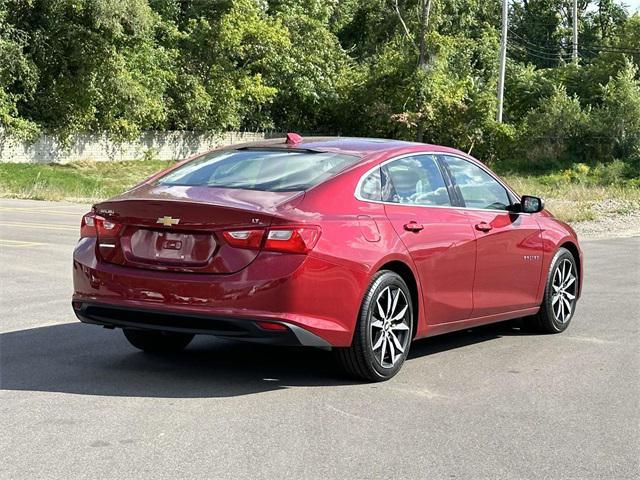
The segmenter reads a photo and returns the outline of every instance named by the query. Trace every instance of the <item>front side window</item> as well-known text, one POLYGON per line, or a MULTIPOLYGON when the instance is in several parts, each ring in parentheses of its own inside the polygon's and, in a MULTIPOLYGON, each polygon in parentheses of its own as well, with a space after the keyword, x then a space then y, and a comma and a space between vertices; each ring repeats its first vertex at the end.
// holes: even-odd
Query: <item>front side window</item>
POLYGON ((450 197, 434 155, 415 155, 417 156, 406 157, 390 162, 383 167, 382 177, 383 200, 388 202, 412 205, 435 206, 451 206, 450 197))
POLYGON ((302 151, 250 149, 246 150, 213 152, 194 159, 159 179, 158 184, 163 185, 197 186, 230 188, 269 191, 303 191, 326 180, 359 161, 359 157, 326 152, 312 152, 302 151))
POLYGON ((510 204, 510 200, 507 191, 500 183, 484 170, 471 162, 456 157, 446 156, 442 157, 447 166, 456 185, 457 190, 461 196, 465 207, 483 209, 506 210, 510 204))

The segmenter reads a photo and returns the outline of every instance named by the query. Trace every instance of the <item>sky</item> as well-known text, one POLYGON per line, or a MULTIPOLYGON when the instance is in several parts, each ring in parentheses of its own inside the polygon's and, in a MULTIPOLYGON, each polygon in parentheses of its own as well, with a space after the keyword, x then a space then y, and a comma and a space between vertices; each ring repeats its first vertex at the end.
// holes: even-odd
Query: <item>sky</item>
POLYGON ((628 5, 630 7, 630 11, 640 11, 640 0, 623 0, 621 3, 628 5))

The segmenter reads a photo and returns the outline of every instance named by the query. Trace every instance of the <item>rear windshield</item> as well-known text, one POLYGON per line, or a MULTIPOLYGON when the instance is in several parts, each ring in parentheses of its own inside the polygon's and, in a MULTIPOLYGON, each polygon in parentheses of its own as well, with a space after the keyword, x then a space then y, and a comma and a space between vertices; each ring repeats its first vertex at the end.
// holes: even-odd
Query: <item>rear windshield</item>
POLYGON ((161 185, 200 186, 218 187, 270 191, 300 191, 309 189, 357 162, 358 157, 333 153, 319 152, 272 150, 239 150, 215 152, 196 158, 164 176, 157 182, 161 185))

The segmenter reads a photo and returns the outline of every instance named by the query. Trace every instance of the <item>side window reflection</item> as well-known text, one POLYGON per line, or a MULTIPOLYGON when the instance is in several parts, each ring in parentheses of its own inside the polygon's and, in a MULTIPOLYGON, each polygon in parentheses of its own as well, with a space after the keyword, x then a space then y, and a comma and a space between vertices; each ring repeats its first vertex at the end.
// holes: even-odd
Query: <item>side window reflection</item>
POLYGON ((383 200, 388 202, 412 205, 439 206, 451 206, 449 195, 443 178, 437 163, 433 155, 418 155, 399 159, 383 166, 382 185, 383 200))
POLYGON ((480 167, 470 162, 457 157, 443 156, 444 163, 445 162, 462 197, 466 207, 471 208, 503 210, 507 210, 510 203, 509 197, 505 188, 494 178, 480 167))

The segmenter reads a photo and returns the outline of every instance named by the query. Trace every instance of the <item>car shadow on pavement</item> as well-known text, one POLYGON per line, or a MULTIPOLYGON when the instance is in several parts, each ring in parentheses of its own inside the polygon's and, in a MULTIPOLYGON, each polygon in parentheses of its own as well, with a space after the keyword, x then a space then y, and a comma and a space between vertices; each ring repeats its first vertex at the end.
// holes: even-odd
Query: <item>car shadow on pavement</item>
MULTIPOLYGON (((172 355, 149 355, 138 351, 129 345, 120 332, 76 323, 70 323, 0 334, 0 389, 9 390, 59 392, 89 395, 183 398, 231 397, 300 386, 325 386, 358 384, 341 374, 330 352, 309 348, 277 347, 221 340, 205 336, 198 336, 184 352, 172 355)), ((415 359, 464 346, 519 333, 508 324, 498 324, 418 341, 412 347, 410 358, 415 359)))

